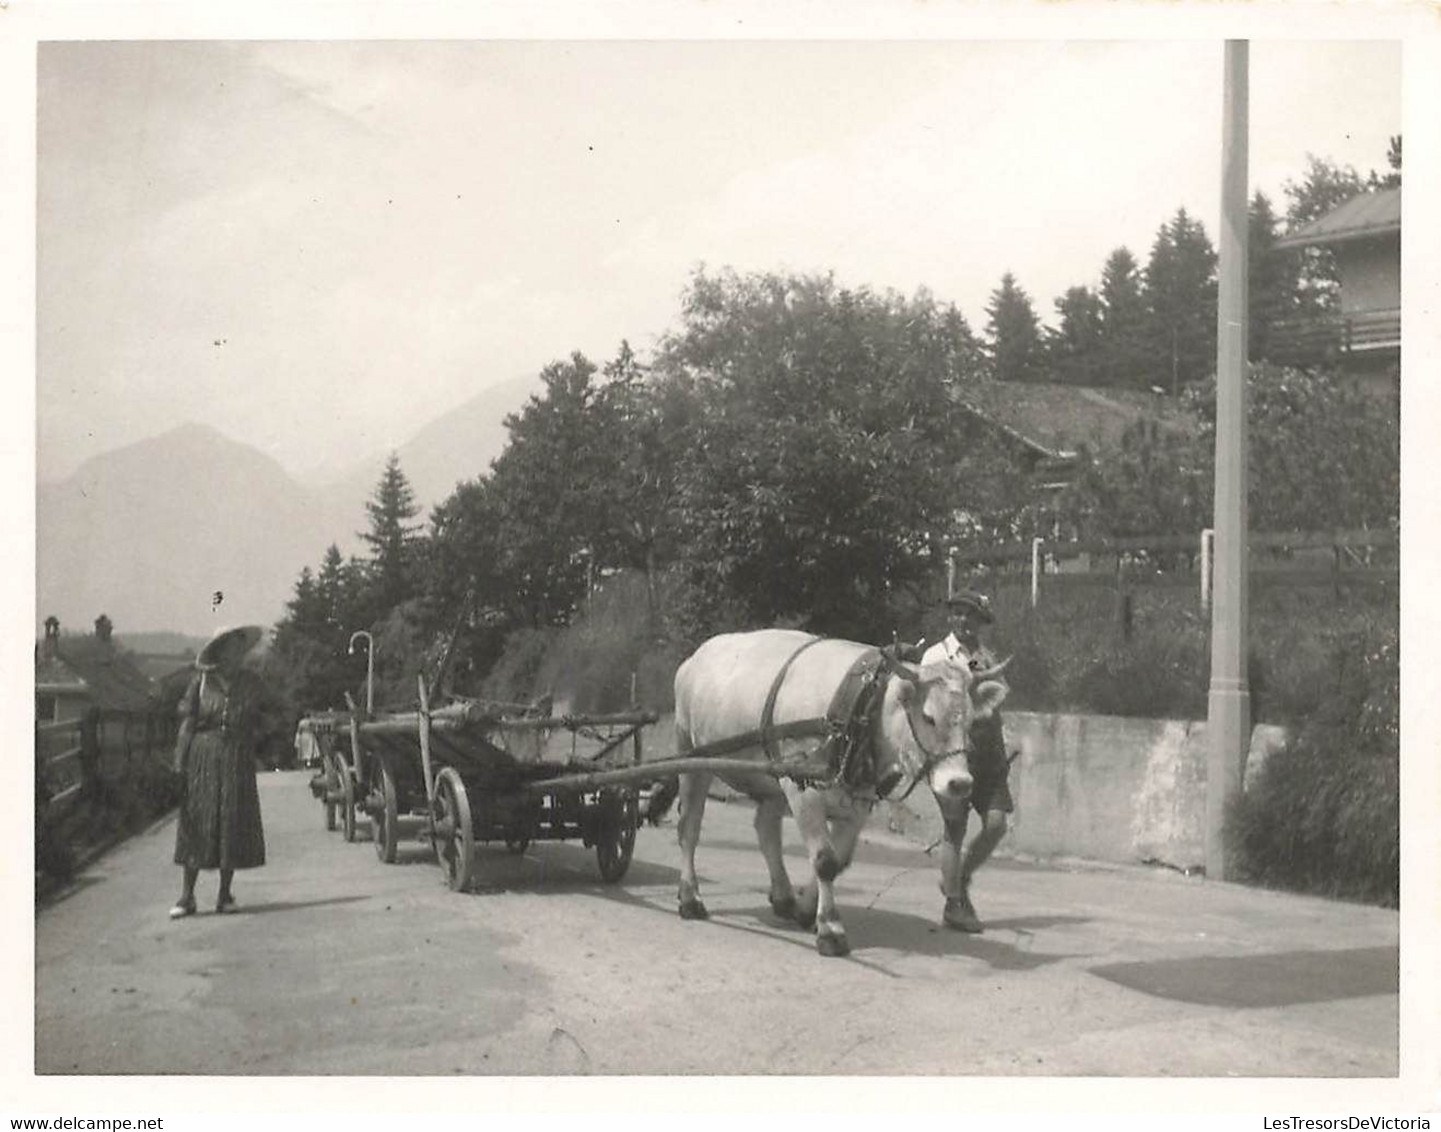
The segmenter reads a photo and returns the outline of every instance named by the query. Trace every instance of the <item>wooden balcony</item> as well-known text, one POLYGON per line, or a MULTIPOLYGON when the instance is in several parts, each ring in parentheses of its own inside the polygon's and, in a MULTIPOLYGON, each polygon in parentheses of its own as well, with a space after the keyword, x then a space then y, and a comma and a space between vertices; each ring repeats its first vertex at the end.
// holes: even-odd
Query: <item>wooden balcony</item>
POLYGON ((1271 361, 1288 365, 1340 364, 1374 358, 1384 358, 1399 354, 1401 335, 1401 313, 1399 308, 1331 316, 1317 319, 1282 320, 1272 325, 1270 345, 1267 352, 1271 361))

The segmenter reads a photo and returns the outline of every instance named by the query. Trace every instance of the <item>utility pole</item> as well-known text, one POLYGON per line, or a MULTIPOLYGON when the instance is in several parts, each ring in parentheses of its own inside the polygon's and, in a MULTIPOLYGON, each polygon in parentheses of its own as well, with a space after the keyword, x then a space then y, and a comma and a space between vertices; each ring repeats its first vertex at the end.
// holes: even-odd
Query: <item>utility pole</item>
POLYGON ((1211 629, 1211 678, 1208 701, 1208 740, 1205 856, 1208 879, 1228 879, 1223 830, 1227 802, 1240 788, 1242 764, 1250 739, 1250 698, 1247 674, 1248 583, 1247 440, 1248 73, 1248 41, 1232 40, 1225 43, 1221 213, 1219 261, 1213 589, 1211 629))

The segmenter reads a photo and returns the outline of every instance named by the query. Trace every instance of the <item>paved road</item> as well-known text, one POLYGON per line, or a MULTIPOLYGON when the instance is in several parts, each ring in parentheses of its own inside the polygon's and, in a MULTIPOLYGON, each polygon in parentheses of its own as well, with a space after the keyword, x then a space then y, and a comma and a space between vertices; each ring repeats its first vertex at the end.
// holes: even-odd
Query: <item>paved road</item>
MULTIPOLYGON (((1390 1076, 1398 1071, 1398 916, 1385 910, 1257 891, 1135 869, 1059 869, 999 860, 976 880, 976 897, 989 931, 973 938, 938 927, 937 869, 918 847, 888 840, 867 842, 839 889, 854 952, 848 960, 820 959, 808 934, 773 921, 746 806, 710 802, 698 861, 712 921, 686 924, 676 916, 674 828, 642 829, 630 874, 619 888, 600 884, 592 854, 574 843, 533 846, 522 859, 482 848, 475 891, 450 893, 425 848, 408 841, 396 866, 382 866, 369 845, 326 833, 302 772, 261 777, 270 865, 237 878, 243 914, 167 921, 179 874, 169 862, 175 828, 167 821, 100 860, 36 917, 36 1072, 43 1074, 555 1074, 710 1073, 1214 1076, 1390 1076)), ((213 895, 213 873, 202 880, 202 908, 213 895)), ((792 846, 794 878, 804 862, 792 846)))

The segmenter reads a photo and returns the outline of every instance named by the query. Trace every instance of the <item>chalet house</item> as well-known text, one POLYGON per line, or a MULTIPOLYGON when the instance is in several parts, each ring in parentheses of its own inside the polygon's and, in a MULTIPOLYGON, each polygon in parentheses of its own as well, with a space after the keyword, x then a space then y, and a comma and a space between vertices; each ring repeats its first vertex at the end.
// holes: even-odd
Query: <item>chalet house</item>
POLYGON ((1148 422, 1164 433, 1189 436, 1196 429, 1194 418, 1170 396, 1137 390, 1026 382, 975 381, 957 388, 956 398, 965 411, 1004 439, 1032 475, 1035 487, 1042 492, 1052 492, 1069 485, 1087 457, 1119 450, 1123 433, 1140 422, 1148 422))
POLYGON ((94 635, 61 638, 59 620, 52 616, 45 620, 45 635, 35 649, 35 722, 55 722, 81 718, 93 708, 143 712, 151 707, 155 684, 112 640, 112 624, 103 613, 96 621, 94 635))
POLYGON ((1274 330, 1276 342, 1274 361, 1296 365, 1334 363, 1368 387, 1391 390, 1399 369, 1401 335, 1400 288, 1401 189, 1397 187, 1360 194, 1276 242, 1277 249, 1327 248, 1334 254, 1340 282, 1339 313, 1324 318, 1278 323, 1274 330))

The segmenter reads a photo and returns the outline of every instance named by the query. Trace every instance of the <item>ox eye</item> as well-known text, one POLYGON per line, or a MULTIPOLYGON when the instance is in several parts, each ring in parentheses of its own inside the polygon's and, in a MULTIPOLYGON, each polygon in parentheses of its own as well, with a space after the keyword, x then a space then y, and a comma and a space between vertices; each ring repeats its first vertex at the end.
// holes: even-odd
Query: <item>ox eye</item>
POLYGON ((926 725, 934 728, 936 725, 936 720, 932 713, 922 710, 922 718, 926 725))

